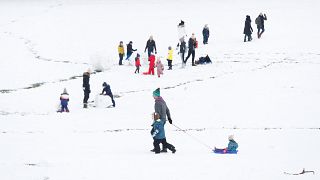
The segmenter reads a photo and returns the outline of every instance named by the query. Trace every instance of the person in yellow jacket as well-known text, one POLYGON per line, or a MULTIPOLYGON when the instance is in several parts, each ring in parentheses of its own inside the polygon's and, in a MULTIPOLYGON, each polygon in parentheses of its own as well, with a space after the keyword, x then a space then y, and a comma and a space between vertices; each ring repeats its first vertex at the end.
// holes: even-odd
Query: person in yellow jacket
POLYGON ((172 70, 172 66, 173 54, 173 50, 171 46, 169 46, 168 49, 168 58, 167 56, 168 65, 169 69, 167 70, 172 70))
POLYGON ((120 43, 118 47, 119 59, 119 65, 123 65, 122 62, 124 55, 124 50, 123 41, 120 41, 120 43))

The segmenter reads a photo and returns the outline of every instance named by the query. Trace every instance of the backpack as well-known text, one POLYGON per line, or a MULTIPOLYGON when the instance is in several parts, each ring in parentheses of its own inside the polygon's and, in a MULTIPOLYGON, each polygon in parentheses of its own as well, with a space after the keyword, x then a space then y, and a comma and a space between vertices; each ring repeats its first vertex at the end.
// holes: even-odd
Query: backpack
POLYGON ((255 20, 255 24, 259 25, 261 22, 259 15, 255 20))

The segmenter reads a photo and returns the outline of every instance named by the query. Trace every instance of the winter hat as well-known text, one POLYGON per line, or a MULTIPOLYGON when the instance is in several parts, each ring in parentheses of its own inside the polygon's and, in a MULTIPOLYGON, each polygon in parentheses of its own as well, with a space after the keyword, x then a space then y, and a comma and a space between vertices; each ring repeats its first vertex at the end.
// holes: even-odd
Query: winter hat
POLYGON ((132 44, 132 41, 130 41, 129 44, 132 44))
POLYGON ((234 135, 229 135, 228 138, 230 140, 234 140, 234 135))
POLYGON ((153 96, 155 97, 159 97, 160 95, 160 88, 158 88, 154 91, 153 92, 153 96))
POLYGON ((123 43, 123 41, 120 41, 120 43, 123 43))
POLYGON ((169 46, 168 49, 171 50, 172 48, 173 47, 169 46))
POLYGON ((137 57, 140 57, 140 55, 141 54, 137 53, 137 57))
POLYGON ((154 112, 153 115, 153 120, 157 120, 160 119, 160 115, 156 112, 154 112))
POLYGON ((63 94, 68 94, 67 91, 66 87, 65 89, 64 87, 63 94))
POLYGON ((102 86, 104 87, 107 86, 107 83, 105 82, 104 81, 102 86))

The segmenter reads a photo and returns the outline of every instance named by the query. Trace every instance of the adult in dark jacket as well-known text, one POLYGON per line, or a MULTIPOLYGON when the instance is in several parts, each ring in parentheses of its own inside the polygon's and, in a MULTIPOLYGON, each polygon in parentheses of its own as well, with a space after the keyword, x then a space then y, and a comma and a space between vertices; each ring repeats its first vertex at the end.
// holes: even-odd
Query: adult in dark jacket
POLYGON ((151 53, 153 53, 155 49, 155 54, 157 54, 156 45, 155 41, 153 40, 153 36, 150 36, 149 40, 147 41, 146 46, 144 51, 145 53, 148 48, 148 57, 150 57, 151 53))
MULTIPOLYGON (((160 120, 164 122, 164 125, 166 122, 168 117, 168 120, 171 125, 172 123, 172 121, 170 111, 166 104, 166 103, 160 95, 160 88, 158 88, 154 91, 153 92, 153 96, 155 100, 155 104, 154 106, 155 112, 159 114, 160 116, 160 120)), ((161 152, 167 152, 167 150, 165 146, 163 146, 163 148, 161 152)))
POLYGON ((178 53, 179 54, 180 54, 182 60, 182 64, 184 64, 184 59, 186 48, 186 43, 184 39, 184 38, 183 36, 180 40, 180 43, 178 43, 177 47, 180 47, 180 49, 178 53))
POLYGON ((258 33, 257 31, 258 38, 260 38, 262 34, 265 30, 264 25, 264 21, 267 20, 266 14, 264 14, 260 13, 258 17, 256 18, 255 22, 257 25, 258 33), (260 31, 261 29, 261 33, 260 31))
POLYGON ((91 93, 89 81, 90 81, 90 75, 91 71, 89 70, 86 72, 84 72, 83 77, 83 87, 84 95, 83 104, 83 108, 87 108, 87 105, 90 93, 91 93))
POLYGON ((208 44, 208 39, 210 34, 208 25, 206 24, 204 27, 202 32, 203 36, 203 44, 208 44))
POLYGON ((188 42, 188 49, 189 47, 188 52, 188 54, 184 62, 186 64, 187 61, 191 54, 192 56, 192 66, 195 66, 194 60, 195 56, 196 40, 195 36, 193 33, 188 42))
POLYGON ((103 84, 103 89, 101 94, 99 95, 108 95, 110 97, 113 104, 113 107, 115 107, 115 103, 113 95, 111 90, 110 85, 105 82, 103 84))
POLYGON ((246 16, 244 31, 243 33, 245 34, 244 39, 244 41, 245 43, 248 36, 248 41, 251 41, 252 40, 252 36, 251 35, 253 31, 252 27, 251 26, 251 19, 249 15, 246 16))
POLYGON ((135 50, 136 52, 137 50, 138 49, 133 49, 132 46, 132 41, 130 41, 128 45, 127 43, 127 55, 126 60, 128 60, 135 50))

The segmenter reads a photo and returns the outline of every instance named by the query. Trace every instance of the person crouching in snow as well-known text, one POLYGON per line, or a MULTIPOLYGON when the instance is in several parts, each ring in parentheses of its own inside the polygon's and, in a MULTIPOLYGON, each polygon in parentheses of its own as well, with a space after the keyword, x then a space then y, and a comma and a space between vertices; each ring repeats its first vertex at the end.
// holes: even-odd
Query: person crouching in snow
POLYGON ((142 74, 146 75, 150 75, 150 74, 154 75, 155 61, 155 56, 152 52, 151 54, 148 60, 149 60, 149 68, 148 72, 145 72, 142 74))
POLYGON ((173 50, 171 46, 169 46, 168 49, 168 55, 167 59, 168 63, 168 68, 169 66, 168 70, 172 70, 172 66, 173 54, 173 50))
POLYGON ((135 59, 135 64, 136 68, 135 73, 139 73, 140 65, 141 67, 140 60, 140 55, 138 52, 135 59))
POLYGON ((69 112, 68 106, 69 98, 69 93, 68 95, 67 91, 65 87, 64 90, 60 97, 60 103, 61 107, 60 111, 57 112, 69 112))
POLYGON ((234 137, 235 136, 231 135, 227 138, 229 139, 228 147, 221 149, 219 149, 215 147, 214 152, 219 153, 236 153, 237 151, 238 145, 236 141, 235 142, 234 137))
POLYGON ((103 84, 103 89, 101 94, 99 95, 108 95, 110 97, 113 104, 112 106, 115 107, 115 103, 112 92, 110 86, 110 85, 105 82, 103 84))
POLYGON ((160 79, 160 75, 162 75, 163 74, 164 66, 161 61, 160 57, 158 57, 157 60, 156 64, 157 70, 157 74, 160 79))
POLYGON ((153 122, 152 127, 151 134, 154 140, 153 144, 154 146, 155 154, 159 154, 160 152, 160 143, 162 143, 165 148, 167 148, 174 153, 176 152, 176 150, 174 146, 168 143, 167 143, 165 135, 164 125, 165 123, 164 121, 160 119, 160 115, 158 113, 154 112, 153 115, 153 122))

